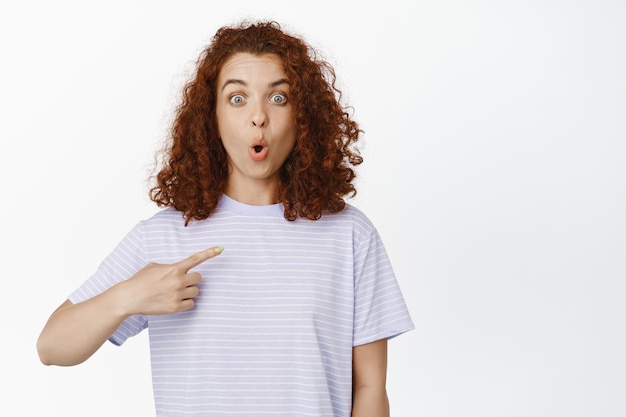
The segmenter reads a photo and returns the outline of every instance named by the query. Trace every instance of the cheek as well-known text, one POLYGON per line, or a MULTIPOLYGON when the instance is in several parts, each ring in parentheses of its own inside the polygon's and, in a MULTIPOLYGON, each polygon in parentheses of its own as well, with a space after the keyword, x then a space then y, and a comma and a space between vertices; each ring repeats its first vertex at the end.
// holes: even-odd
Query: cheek
POLYGON ((284 118, 282 128, 283 134, 295 143, 296 131, 296 127, 295 114, 294 116, 292 111, 288 116, 284 118))
POLYGON ((231 137, 237 133, 240 129, 239 125, 237 124, 237 120, 230 115, 226 112, 227 113, 222 113, 220 117, 217 117, 217 127, 219 134, 221 138, 231 137))
POLYGON ((233 109, 227 106, 220 102, 218 102, 215 109, 215 118, 217 126, 220 131, 228 129, 232 125, 236 115, 233 111, 233 109))

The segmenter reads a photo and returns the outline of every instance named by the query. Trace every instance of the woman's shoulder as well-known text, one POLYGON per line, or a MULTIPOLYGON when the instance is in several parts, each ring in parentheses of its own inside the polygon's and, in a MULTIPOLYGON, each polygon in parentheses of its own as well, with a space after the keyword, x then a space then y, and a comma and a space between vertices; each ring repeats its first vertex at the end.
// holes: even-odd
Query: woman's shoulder
POLYGON ((185 227, 185 220, 182 212, 170 207, 166 208, 160 209, 158 211, 140 221, 139 224, 143 229, 158 228, 165 229, 175 227, 185 227))
POLYGON ((347 202, 344 209, 339 212, 335 213, 329 215, 329 217, 334 217, 339 220, 345 222, 350 222, 356 230, 361 230, 366 232, 374 229, 374 225, 370 219, 361 208, 347 202))

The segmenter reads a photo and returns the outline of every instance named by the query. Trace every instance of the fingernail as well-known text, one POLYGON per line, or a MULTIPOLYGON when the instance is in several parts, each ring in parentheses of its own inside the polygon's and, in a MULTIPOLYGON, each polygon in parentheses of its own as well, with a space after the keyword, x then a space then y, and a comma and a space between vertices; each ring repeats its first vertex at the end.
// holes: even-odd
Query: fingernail
POLYGON ((224 248, 222 246, 218 246, 214 248, 214 252, 217 254, 219 254, 223 252, 224 248))

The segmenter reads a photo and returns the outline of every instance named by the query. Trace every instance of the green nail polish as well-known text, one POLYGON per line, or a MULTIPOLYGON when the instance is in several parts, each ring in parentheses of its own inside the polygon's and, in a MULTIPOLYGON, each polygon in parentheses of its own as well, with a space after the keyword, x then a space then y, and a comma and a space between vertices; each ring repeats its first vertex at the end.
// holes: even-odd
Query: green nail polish
POLYGON ((222 246, 217 246, 219 247, 215 247, 214 250, 215 253, 218 254, 222 253, 224 249, 222 246))

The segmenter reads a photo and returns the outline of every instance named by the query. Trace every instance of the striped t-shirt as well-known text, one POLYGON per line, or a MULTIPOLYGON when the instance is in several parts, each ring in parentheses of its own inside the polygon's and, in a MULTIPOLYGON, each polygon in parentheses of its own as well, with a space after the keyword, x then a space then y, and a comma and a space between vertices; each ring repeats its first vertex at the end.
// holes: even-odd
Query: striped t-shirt
POLYGON ((92 277, 70 295, 70 301, 76 303, 97 295, 118 282, 130 277, 149 262, 173 263, 214 245, 224 246, 224 253, 192 269, 203 274, 195 306, 191 310, 171 315, 129 317, 109 339, 117 345, 148 327, 149 333, 153 387, 157 416, 282 416, 349 417, 351 413, 352 378, 351 362, 353 346, 393 337, 412 329, 413 325, 382 242, 375 228, 362 212, 349 204, 341 213, 323 215, 321 219, 288 221, 284 218, 282 205, 253 206, 240 203, 223 195, 213 215, 204 221, 192 221, 186 228, 181 213, 173 209, 165 209, 136 225, 103 262, 92 277))

